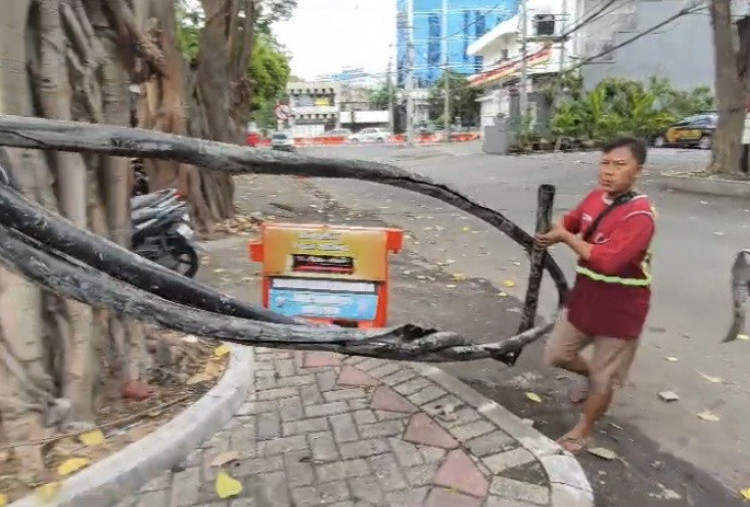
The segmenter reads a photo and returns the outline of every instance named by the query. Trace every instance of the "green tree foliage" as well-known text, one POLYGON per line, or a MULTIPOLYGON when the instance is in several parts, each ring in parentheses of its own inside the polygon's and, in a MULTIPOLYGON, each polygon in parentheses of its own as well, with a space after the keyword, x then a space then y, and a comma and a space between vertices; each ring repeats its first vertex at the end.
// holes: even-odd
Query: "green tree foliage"
POLYGON ((624 134, 643 136, 649 136, 663 131, 672 123, 683 117, 711 109, 713 101, 708 88, 698 88, 689 91, 675 90, 667 80, 653 78, 646 84, 633 80, 612 78, 601 81, 593 90, 585 93, 580 85, 580 81, 571 81, 565 89, 570 99, 559 104, 551 123, 552 132, 557 135, 594 140, 601 140, 624 134))
POLYGON ((479 97, 479 91, 470 87, 468 81, 463 75, 450 71, 443 74, 434 87, 430 90, 428 98, 430 119, 442 124, 444 111, 444 100, 445 80, 449 78, 450 92, 450 107, 451 119, 460 118, 462 125, 476 125, 478 121, 480 106, 476 99, 479 97))
POLYGON ((396 103, 395 92, 395 88, 386 84, 384 84, 372 90, 370 94, 370 100, 372 105, 375 109, 382 110, 388 109, 390 103, 396 103))
MULTIPOLYGON (((277 99, 282 97, 290 77, 289 57, 282 46, 277 42, 271 30, 272 23, 289 18, 298 0, 260 0, 254 29, 255 33, 253 51, 248 73, 253 82, 252 108, 255 121, 262 127, 273 127, 275 123, 273 112, 277 99)), ((178 36, 181 50, 187 61, 194 63, 198 56, 198 43, 201 29, 205 21, 202 10, 186 0, 177 0, 178 36)))

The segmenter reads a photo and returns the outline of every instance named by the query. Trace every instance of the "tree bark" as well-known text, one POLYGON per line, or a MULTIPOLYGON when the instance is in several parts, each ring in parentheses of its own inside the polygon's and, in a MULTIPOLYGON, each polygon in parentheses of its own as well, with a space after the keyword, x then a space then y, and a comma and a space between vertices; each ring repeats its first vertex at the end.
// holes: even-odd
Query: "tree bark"
POLYGON ((718 124, 713 136, 712 159, 707 171, 711 173, 740 173, 741 139, 745 116, 746 89, 738 65, 738 52, 733 25, 730 2, 726 0, 712 0, 710 6, 716 67, 715 82, 716 98, 719 116, 718 124))

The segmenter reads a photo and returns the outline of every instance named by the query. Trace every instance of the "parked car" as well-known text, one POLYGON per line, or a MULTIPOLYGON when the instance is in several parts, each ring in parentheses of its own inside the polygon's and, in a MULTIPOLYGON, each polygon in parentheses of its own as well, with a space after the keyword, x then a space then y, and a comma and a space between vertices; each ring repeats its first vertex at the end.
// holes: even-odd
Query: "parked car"
POLYGON ((365 128, 359 132, 348 137, 349 142, 355 144, 362 142, 373 142, 384 143, 390 136, 388 129, 378 128, 365 128))
POLYGON ((670 126, 665 132, 659 133, 652 137, 652 144, 656 147, 696 147, 705 150, 711 149, 712 145, 712 139, 718 120, 718 115, 714 113, 709 113, 692 116, 679 121, 670 126))
POLYGON ((294 139, 290 132, 276 132, 272 135, 271 142, 271 148, 275 150, 290 151, 294 151, 295 149, 294 139))

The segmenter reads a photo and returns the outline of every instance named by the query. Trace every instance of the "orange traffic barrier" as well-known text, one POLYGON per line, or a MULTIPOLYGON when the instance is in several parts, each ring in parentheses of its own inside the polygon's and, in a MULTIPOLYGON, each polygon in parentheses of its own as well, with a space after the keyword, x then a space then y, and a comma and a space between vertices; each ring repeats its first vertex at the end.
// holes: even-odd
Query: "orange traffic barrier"
POLYGON ((400 252, 403 246, 403 231, 398 229, 304 224, 267 223, 262 226, 260 240, 249 244, 250 259, 262 264, 262 298, 263 306, 277 313, 289 316, 300 317, 312 322, 326 323, 349 327, 370 328, 386 326, 388 314, 389 273, 388 254, 400 252))

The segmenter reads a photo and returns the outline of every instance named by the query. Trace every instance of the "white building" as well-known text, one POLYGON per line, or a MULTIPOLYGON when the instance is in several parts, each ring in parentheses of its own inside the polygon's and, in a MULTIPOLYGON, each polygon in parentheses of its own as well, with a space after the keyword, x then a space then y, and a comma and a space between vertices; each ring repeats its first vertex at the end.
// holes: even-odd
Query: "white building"
POLYGON ((292 115, 290 123, 290 131, 294 137, 312 137, 323 134, 327 130, 335 128, 337 124, 341 87, 339 83, 322 81, 316 82, 288 82, 287 89, 292 115))
MULTIPOLYGON (((467 48, 468 55, 484 57, 482 72, 469 77, 470 85, 481 90, 481 126, 492 126, 498 116, 519 117, 518 100, 522 61, 522 33, 521 16, 517 15, 495 27, 467 48)), ((575 7, 578 2, 571 0, 528 0, 527 5, 526 50, 528 108, 533 122, 537 115, 549 110, 548 99, 541 91, 541 86, 550 75, 558 75, 562 68, 569 67, 574 60, 576 45, 574 35, 562 45, 559 38, 577 17, 575 7)))

